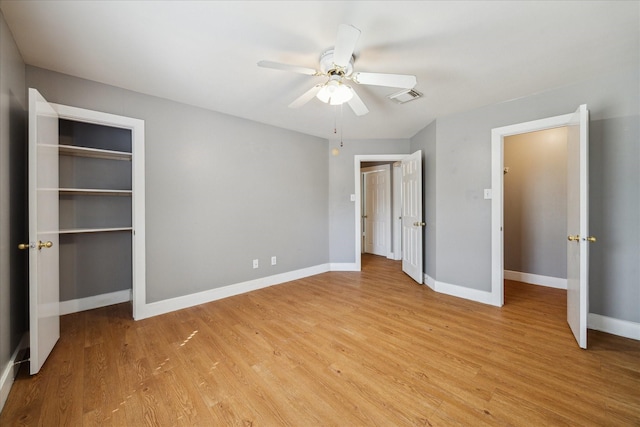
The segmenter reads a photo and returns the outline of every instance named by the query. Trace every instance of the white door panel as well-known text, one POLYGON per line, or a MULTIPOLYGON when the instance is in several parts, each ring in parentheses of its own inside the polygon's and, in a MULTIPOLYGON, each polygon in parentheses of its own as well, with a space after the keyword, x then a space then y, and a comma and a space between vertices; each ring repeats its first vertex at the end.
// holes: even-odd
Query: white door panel
POLYGON ((365 252, 383 256, 388 256, 388 237, 390 233, 389 227, 390 219, 389 202, 390 198, 388 192, 389 183, 388 182, 388 170, 373 171, 364 173, 365 199, 364 219, 365 229, 365 252))
POLYGON ((588 279, 589 252, 588 229, 588 111, 585 105, 581 105, 574 114, 568 126, 568 133, 567 140, 568 154, 567 177, 568 181, 567 194, 567 231, 569 235, 567 242, 567 320, 579 346, 583 348, 587 348, 588 279))
POLYGON ((422 215, 422 154, 420 150, 408 156, 401 162, 402 172, 402 270, 416 281, 421 284, 423 283, 423 228, 424 225, 422 215))
POLYGON ((29 181, 28 186, 29 200, 29 292, 30 340, 30 373, 34 374, 38 372, 59 338, 59 297, 58 184, 58 114, 36 90, 29 88, 29 181))

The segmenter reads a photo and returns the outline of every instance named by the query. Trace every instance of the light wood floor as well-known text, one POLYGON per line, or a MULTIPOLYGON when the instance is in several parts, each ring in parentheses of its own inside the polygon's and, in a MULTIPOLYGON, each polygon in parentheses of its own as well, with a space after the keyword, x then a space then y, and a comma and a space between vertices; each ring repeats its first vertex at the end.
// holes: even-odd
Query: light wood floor
POLYGON ((577 425, 617 426, 640 425, 640 342, 589 331, 589 351, 579 350, 565 322, 565 291, 509 282, 506 286, 506 305, 501 309, 437 294, 401 274, 399 263, 372 256, 364 256, 362 273, 332 272, 137 322, 131 320, 131 306, 125 304, 64 316, 60 340, 40 373, 30 378, 23 368, 13 387, 0 418, 1 426, 30 425, 203 426, 279 426, 512 425, 535 426, 577 425))

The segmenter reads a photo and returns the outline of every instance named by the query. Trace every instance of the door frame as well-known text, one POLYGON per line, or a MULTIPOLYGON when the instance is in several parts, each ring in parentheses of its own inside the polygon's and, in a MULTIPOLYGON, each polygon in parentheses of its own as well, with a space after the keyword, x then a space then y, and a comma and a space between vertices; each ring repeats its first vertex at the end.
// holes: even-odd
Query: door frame
POLYGON ((491 172, 492 191, 491 200, 491 253, 492 265, 491 293, 490 298, 491 304, 500 307, 504 305, 504 237, 503 233, 504 205, 503 197, 504 191, 503 173, 504 169, 504 138, 509 136, 568 126, 574 113, 562 115, 491 129, 491 157, 492 161, 491 172))
POLYGON ((393 178, 392 183, 393 192, 391 212, 392 212, 392 218, 393 240, 392 244, 393 252, 393 259, 398 261, 402 259, 402 219, 401 215, 402 209, 401 205, 402 201, 401 195, 402 189, 402 177, 401 162, 393 162, 392 174, 393 178))
POLYGON ((132 295, 133 319, 148 317, 145 313, 146 301, 146 270, 145 265, 146 261, 145 236, 145 175, 144 144, 145 138, 144 120, 127 117, 59 104, 51 103, 61 119, 66 119, 74 121, 127 129, 131 130, 132 142, 132 264, 132 295))
POLYGON ((375 162, 386 161, 393 162, 400 161, 410 154, 366 154, 364 155, 354 155, 354 172, 355 194, 354 200, 355 204, 355 215, 354 219, 355 237, 354 236, 355 244, 355 267, 354 271, 361 271, 362 237, 361 227, 362 219, 362 192, 360 180, 361 178, 361 163, 366 162, 375 162))

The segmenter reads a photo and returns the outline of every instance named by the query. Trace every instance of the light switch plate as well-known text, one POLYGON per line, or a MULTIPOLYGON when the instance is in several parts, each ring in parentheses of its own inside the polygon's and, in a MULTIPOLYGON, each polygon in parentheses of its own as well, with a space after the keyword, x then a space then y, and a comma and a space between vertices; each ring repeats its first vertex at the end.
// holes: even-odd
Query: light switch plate
POLYGON ((492 199, 492 189, 484 189, 484 199, 492 199))

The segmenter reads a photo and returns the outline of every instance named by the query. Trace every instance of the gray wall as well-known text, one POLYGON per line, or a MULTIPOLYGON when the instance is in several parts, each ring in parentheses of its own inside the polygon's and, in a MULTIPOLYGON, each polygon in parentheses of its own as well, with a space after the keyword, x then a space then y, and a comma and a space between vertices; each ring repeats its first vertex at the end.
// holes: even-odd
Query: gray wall
MULTIPOLYGON (((637 114, 627 115, 592 121, 590 129, 590 233, 598 238, 598 242, 590 246, 590 312, 640 323, 640 118, 637 114)), ((635 94, 635 102, 636 112, 640 107, 640 90, 637 80, 640 75, 640 70, 636 70, 636 86, 629 85, 629 95, 635 94)))
MULTIPOLYGON (((483 199, 483 188, 491 188, 491 129, 498 127, 574 112, 580 104, 587 104, 590 111, 590 197, 590 232, 600 240, 591 248, 590 312, 628 321, 640 322, 640 287, 639 282, 640 248, 640 167, 638 122, 639 118, 640 70, 638 66, 542 93, 437 119, 436 186, 437 241, 436 280, 474 289, 490 291, 491 279, 491 202, 483 199)), ((419 148, 423 143, 412 140, 411 149, 419 148)))
POLYGON ((354 166, 354 156, 368 154, 409 154, 409 140, 400 139, 398 140, 370 140, 344 141, 343 147, 339 147, 340 141, 330 141, 329 147, 324 154, 329 163, 329 174, 328 178, 329 188, 328 199, 330 258, 331 263, 355 263, 355 203, 350 200, 350 195, 355 193, 354 166), (336 157, 331 154, 332 148, 339 148, 340 152, 336 157))
POLYGON ((48 101, 127 116, 145 120, 147 302, 153 302, 329 262, 328 225, 328 160, 326 140, 270 126, 33 67, 27 67, 27 85, 38 89, 48 101), (256 258, 260 260, 260 268, 253 270, 251 261, 256 258), (277 256, 277 266, 270 266, 270 256, 277 256))
POLYGON ((0 197, 0 367, 4 370, 27 328, 27 273, 28 251, 17 250, 17 244, 28 240, 28 230, 25 216, 26 200, 27 165, 25 140, 26 132, 26 115, 25 66, 3 17, 0 12, 0 197))
POLYGON ((567 128, 564 127, 506 137, 504 141, 504 166, 509 169, 508 173, 503 175, 504 189, 503 197, 504 205, 504 266, 505 270, 566 279, 567 223, 567 128))

